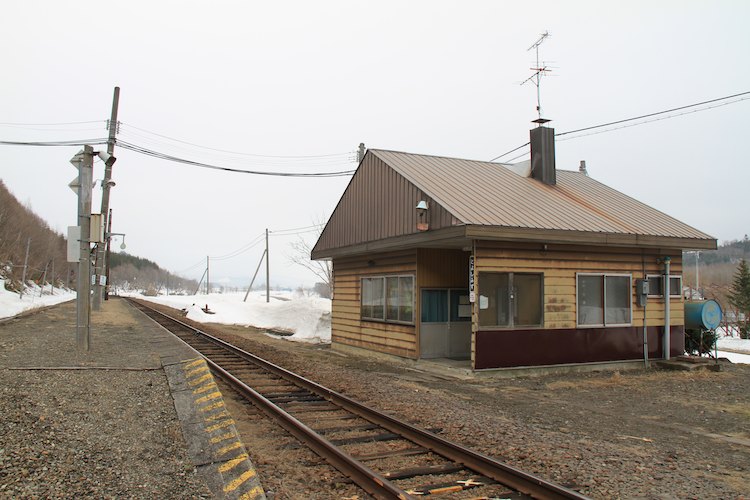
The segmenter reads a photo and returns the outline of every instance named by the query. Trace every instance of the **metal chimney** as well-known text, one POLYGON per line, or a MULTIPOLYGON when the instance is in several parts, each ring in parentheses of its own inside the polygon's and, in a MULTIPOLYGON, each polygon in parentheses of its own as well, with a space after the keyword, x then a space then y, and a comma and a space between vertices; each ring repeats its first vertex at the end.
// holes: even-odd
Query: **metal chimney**
POLYGON ((584 160, 582 160, 580 161, 579 172, 584 174, 584 175, 588 176, 588 174, 586 166, 586 161, 584 160))
POLYGON ((552 185, 556 184, 555 150, 554 137, 554 129, 546 127, 540 126, 530 130, 531 162, 531 177, 536 179, 546 184, 552 185))

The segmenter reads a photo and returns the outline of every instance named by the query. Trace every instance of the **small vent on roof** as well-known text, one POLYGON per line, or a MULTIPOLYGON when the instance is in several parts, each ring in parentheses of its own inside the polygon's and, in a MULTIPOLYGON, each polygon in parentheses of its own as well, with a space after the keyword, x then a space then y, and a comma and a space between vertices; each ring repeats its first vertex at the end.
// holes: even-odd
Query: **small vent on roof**
POLYGON ((582 160, 580 161, 579 172, 584 174, 584 175, 588 176, 588 174, 586 166, 586 161, 584 160, 582 160))

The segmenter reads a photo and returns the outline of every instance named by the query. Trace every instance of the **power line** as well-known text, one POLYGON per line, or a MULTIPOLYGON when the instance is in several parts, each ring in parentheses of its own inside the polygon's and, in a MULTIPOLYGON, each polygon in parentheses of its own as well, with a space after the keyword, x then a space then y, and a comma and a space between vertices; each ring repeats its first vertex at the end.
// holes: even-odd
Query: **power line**
POLYGON ((17 126, 60 126, 75 125, 86 124, 101 123, 105 123, 105 120, 95 120, 91 121, 64 122, 50 123, 32 123, 10 122, 0 122, 0 125, 17 126))
MULTIPOLYGON (((561 136, 565 135, 589 130, 618 124, 673 112, 695 107, 735 98, 738 97, 750 94, 750 91, 744 92, 727 96, 696 103, 665 110, 634 117, 601 124, 555 134, 555 136, 561 136)), ((739 99, 732 102, 738 102, 745 99, 739 99)), ((712 107, 708 107, 704 109, 712 109, 712 107)))
MULTIPOLYGON (((620 126, 594 132, 587 133, 561 139, 559 141, 569 140, 587 136, 600 134, 617 130, 634 127, 639 125, 661 121, 676 117, 725 106, 738 102, 750 99, 750 96, 732 101, 717 104, 698 109, 692 109, 671 115, 660 117, 655 117, 634 123, 626 124, 620 126)), ((567 132, 563 134, 554 134, 557 136, 574 132, 567 132)))
POLYGON ((154 157, 160 159, 202 168, 238 173, 257 175, 285 177, 298 177, 302 178, 315 177, 321 178, 326 177, 340 177, 352 175, 356 170, 305 173, 303 172, 280 172, 256 170, 251 170, 220 166, 202 162, 187 159, 159 152, 130 143, 118 140, 117 145, 123 148, 145 155, 154 157))
MULTIPOLYGON (((707 105, 731 99, 736 99, 729 102, 685 112, 667 116, 656 120, 649 120, 640 122, 624 127, 619 127, 597 133, 600 133, 625 128, 684 115, 691 113, 708 110, 746 100, 750 99, 750 97, 742 97, 750 94, 750 91, 747 91, 735 94, 691 104, 665 110, 638 116, 591 126, 555 134, 555 137, 596 129, 657 116, 707 105)), ((528 142, 496 157, 488 161, 494 161, 531 144, 528 142)), ((595 134, 584 134, 579 136, 568 138, 571 139, 595 134)), ((516 157, 508 161, 519 158, 516 157)))
POLYGON ((69 146, 99 145, 108 143, 106 138, 99 138, 97 139, 83 139, 63 141, 10 141, 0 140, 0 145, 23 146, 37 146, 46 147, 69 146))
POLYGON ((263 239, 265 235, 265 232, 257 236, 247 244, 235 250, 224 255, 219 256, 215 257, 210 257, 210 260, 218 261, 231 259, 241 254, 246 252, 259 244, 263 239))
POLYGON ((174 138, 131 125, 120 123, 126 127, 130 128, 176 142, 204 149, 219 152, 245 156, 264 158, 293 159, 333 158, 334 157, 349 156, 353 154, 352 150, 342 153, 318 155, 268 155, 242 152, 227 150, 205 146, 187 141, 174 138))
POLYGON ((526 142, 526 143, 496 157, 488 161, 490 161, 491 162, 516 151, 530 144, 530 142, 526 142))

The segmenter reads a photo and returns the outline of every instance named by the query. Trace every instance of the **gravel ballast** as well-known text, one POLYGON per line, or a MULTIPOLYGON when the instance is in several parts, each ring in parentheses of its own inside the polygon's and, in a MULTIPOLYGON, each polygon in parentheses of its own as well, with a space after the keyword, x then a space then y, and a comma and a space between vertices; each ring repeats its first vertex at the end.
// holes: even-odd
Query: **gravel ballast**
POLYGON ((151 349, 140 319, 122 301, 108 301, 103 311, 92 316, 91 352, 83 354, 76 351, 75 334, 75 306, 70 303, 0 324, 0 498, 208 498, 211 494, 198 476, 187 454, 167 382, 158 357, 151 349))
MULTIPOLYGON (((427 428, 439 429, 440 435, 544 478, 573 487, 594 498, 702 498, 742 499, 750 497, 750 366, 724 364, 721 371, 674 372, 655 369, 617 372, 610 371, 533 377, 453 379, 420 370, 419 365, 381 360, 349 353, 337 353, 327 346, 296 343, 274 338, 252 328, 222 325, 197 325, 201 329, 351 397, 427 428)), ((276 442, 245 442, 267 489, 280 492, 278 498, 302 498, 286 492, 278 473, 281 468, 294 469, 292 463, 275 461, 274 456, 280 452, 276 442)), ((320 490, 309 492, 311 498, 327 498, 320 490)))

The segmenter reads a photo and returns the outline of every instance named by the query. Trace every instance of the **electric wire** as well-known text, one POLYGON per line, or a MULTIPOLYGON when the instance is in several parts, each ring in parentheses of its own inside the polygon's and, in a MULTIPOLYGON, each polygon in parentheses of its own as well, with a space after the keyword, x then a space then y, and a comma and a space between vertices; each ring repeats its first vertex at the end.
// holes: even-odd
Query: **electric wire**
POLYGON ((201 260, 194 264, 182 270, 176 272, 175 274, 182 274, 186 272, 194 269, 204 264, 205 262, 202 258, 201 260))
POLYGON ((354 152, 350 151, 342 153, 315 155, 268 155, 242 152, 220 149, 202 145, 174 138, 121 122, 121 125, 130 128, 176 142, 196 147, 213 151, 238 155, 265 158, 290 159, 303 159, 324 158, 328 158, 345 156, 349 156, 354 152))
POLYGON ((0 122, 0 125, 19 126, 58 126, 77 125, 84 124, 103 123, 107 122, 104 120, 94 120, 90 121, 63 122, 51 123, 34 123, 12 122, 0 122))
POLYGON ((214 257, 209 257, 209 260, 219 261, 226 260, 233 258, 241 254, 246 252, 254 247, 262 241, 266 233, 261 233, 248 243, 237 249, 233 251, 226 254, 214 257))
MULTIPOLYGON (((687 110, 680 113, 661 117, 656 117, 633 123, 624 124, 616 127, 606 129, 573 136, 560 139, 557 139, 558 142, 575 139, 588 136, 595 135, 637 126, 639 125, 661 121, 676 117, 725 106, 738 102, 750 99, 750 96, 733 101, 717 104, 703 108, 687 110)), ((555 134, 556 137, 573 132, 567 132, 562 134, 555 134)))
POLYGON ((107 138, 98 138, 96 139, 79 139, 64 141, 16 141, 0 140, 0 145, 23 146, 57 147, 58 146, 74 146, 97 145, 107 144, 107 138))
MULTIPOLYGON (((638 116, 597 125, 582 128, 555 134, 555 136, 561 136, 609 126, 642 119, 687 109, 743 96, 750 94, 750 91, 740 93, 696 103, 638 116)), ((748 99, 744 98, 726 104, 730 104, 748 99)), ((707 107, 698 111, 710 109, 719 106, 714 106, 712 107, 707 107)), ((682 115, 673 115, 677 117, 682 115)))
POLYGON ((337 177, 349 176, 354 174, 355 170, 320 172, 292 172, 242 169, 211 164, 179 157, 156 151, 127 142, 117 140, 116 144, 120 147, 134 152, 164 160, 180 163, 196 167, 244 174, 270 176, 308 178, 314 177, 318 178, 337 177))
MULTIPOLYGON (((750 91, 743 92, 700 102, 638 116, 609 122, 564 132, 556 133, 554 137, 559 137, 567 135, 611 126, 658 116, 690 109, 681 113, 672 114, 661 118, 641 121, 630 125, 608 129, 603 131, 587 134, 583 134, 568 138, 560 139, 560 141, 568 140, 607 132, 667 119, 720 107, 750 99, 750 97, 742 97, 750 94, 750 91), (706 106, 709 104, 720 103, 712 106, 706 106), (698 109, 692 109, 700 106, 705 106, 698 109), (729 102, 723 102, 731 99, 735 99, 729 102)), ((508 155, 530 144, 530 141, 488 161, 491 162, 508 155)), ((520 155, 506 161, 510 162, 524 155, 520 155)))
POLYGON ((343 167, 355 161, 355 152, 344 153, 337 157, 333 155, 318 158, 314 157, 309 158, 295 157, 286 158, 282 157, 264 158, 248 153, 237 153, 233 152, 217 153, 215 148, 209 148, 205 151, 195 149, 161 140, 155 137, 125 129, 118 133, 118 140, 139 144, 141 147, 148 148, 177 156, 187 155, 193 159, 213 163, 227 164, 227 162, 238 163, 245 167, 260 165, 264 167, 274 166, 283 167, 294 165, 303 165, 307 167, 343 167))

